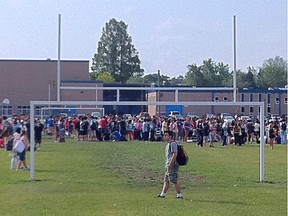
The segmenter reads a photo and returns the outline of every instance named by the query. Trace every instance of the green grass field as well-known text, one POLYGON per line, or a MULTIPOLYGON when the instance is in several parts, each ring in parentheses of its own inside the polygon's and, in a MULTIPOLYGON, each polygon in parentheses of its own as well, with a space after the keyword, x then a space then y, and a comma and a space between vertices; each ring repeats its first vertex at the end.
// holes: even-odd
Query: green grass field
MULTIPOLYGON (((198 148, 192 143, 184 144, 190 157, 188 165, 180 168, 180 180, 183 191, 184 200, 177 200, 175 190, 172 184, 166 199, 153 198, 161 192, 165 160, 164 155, 165 143, 133 141, 127 142, 79 142, 72 139, 67 139, 65 144, 54 143, 53 139, 44 139, 41 151, 37 151, 35 155, 35 173, 36 181, 31 181, 29 171, 9 171, 10 158, 5 150, 0 149, 0 181, 1 215, 22 215, 26 216, 39 215, 93 215, 97 216, 106 215, 134 216, 149 215, 167 216, 172 215, 232 216, 236 215, 245 216, 272 216, 282 216, 287 215, 287 152, 286 145, 277 145, 272 151, 267 144, 265 148, 265 183, 259 183, 259 145, 255 144, 242 147, 230 146, 225 148, 216 143, 216 148, 198 148)), ((30 157, 28 152, 28 163, 30 157)))

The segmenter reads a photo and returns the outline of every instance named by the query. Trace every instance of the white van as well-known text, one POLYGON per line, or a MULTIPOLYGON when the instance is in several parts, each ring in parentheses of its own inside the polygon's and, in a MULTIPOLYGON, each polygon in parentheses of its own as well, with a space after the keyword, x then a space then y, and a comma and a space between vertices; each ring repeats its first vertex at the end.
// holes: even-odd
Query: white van
POLYGON ((99 112, 93 112, 92 111, 91 116, 96 117, 99 119, 101 118, 101 113, 99 112))
POLYGON ((176 115, 180 115, 182 114, 178 111, 170 111, 169 113, 169 117, 171 117, 176 115))

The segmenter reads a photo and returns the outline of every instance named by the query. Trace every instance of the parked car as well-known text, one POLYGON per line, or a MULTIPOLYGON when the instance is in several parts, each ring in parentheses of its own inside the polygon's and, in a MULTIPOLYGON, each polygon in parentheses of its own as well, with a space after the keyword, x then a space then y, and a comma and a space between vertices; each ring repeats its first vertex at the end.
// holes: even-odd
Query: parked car
POLYGON ((251 120, 251 117, 249 116, 242 115, 244 116, 240 116, 240 120, 241 120, 244 121, 242 120, 246 121, 251 120))
POLYGON ((221 119, 224 119, 224 117, 229 116, 230 116, 234 119, 230 113, 221 113, 220 116, 221 119))
POLYGON ((92 116, 99 119, 101 118, 101 113, 99 112, 92 112, 91 115, 92 116))
POLYGON ((180 115, 182 114, 178 111, 170 111, 168 116, 171 117, 176 115, 180 115))
POLYGON ((178 115, 172 115, 171 118, 175 118, 176 120, 180 119, 178 120, 184 120, 184 117, 180 114, 176 114, 178 115))
POLYGON ((231 116, 228 115, 223 117, 224 122, 227 122, 232 123, 230 122, 235 121, 234 117, 230 115, 231 116))
POLYGON ((186 116, 191 118, 195 118, 196 120, 200 118, 198 115, 193 112, 188 112, 186 116))

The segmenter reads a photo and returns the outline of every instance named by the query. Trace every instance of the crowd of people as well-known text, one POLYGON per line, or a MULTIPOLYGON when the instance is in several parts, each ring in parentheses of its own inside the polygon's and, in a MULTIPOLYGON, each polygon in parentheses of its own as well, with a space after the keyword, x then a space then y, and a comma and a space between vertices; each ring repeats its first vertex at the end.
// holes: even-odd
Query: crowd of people
MULTIPOLYGON (((220 142, 224 146, 233 144, 239 146, 254 142, 259 143, 260 133, 260 122, 256 119, 243 120, 239 117, 232 121, 225 121, 219 116, 215 116, 211 118, 204 116, 198 119, 187 117, 184 119, 177 119, 172 117, 160 116, 151 116, 148 114, 131 117, 112 115, 103 116, 99 119, 88 114, 84 116, 76 116, 72 117, 60 116, 55 117, 51 116, 43 122, 46 133, 55 137, 55 142, 65 142, 65 137, 74 137, 81 141, 123 141, 132 140, 155 141, 162 141, 164 133, 168 131, 173 131, 173 140, 181 142, 196 142, 197 146, 202 147, 214 147, 214 142, 220 142)), ((270 144, 273 149, 275 143, 282 144, 287 144, 287 122, 285 118, 281 120, 272 120, 265 122, 265 142, 270 144)))
MULTIPOLYGON (((211 118, 204 116, 198 119, 189 117, 182 119, 177 119, 172 117, 160 116, 151 116, 147 114, 133 117, 129 116, 106 115, 99 119, 88 114, 81 116, 49 116, 46 120, 35 119, 34 123, 35 145, 35 150, 41 150, 42 134, 53 137, 56 142, 65 142, 67 137, 71 137, 75 138, 79 141, 115 141, 142 140, 146 142, 151 141, 163 141, 164 134, 170 133, 173 134, 172 140, 179 142, 194 142, 199 147, 214 147, 215 142, 221 143, 222 146, 234 145, 241 146, 254 142, 260 143, 260 122, 256 119, 242 120, 236 117, 234 121, 223 121, 220 116, 215 116, 211 118)), ((30 136, 30 122, 29 115, 15 115, 12 117, 0 116, 0 146, 11 152, 11 169, 29 169, 26 163, 25 155, 27 150, 29 150, 30 136), (13 147, 17 146, 20 139, 23 143, 23 151, 19 152, 13 151, 13 147)), ((265 143, 270 144, 272 150, 276 144, 287 144, 287 119, 273 119, 265 122, 265 143)))
MULTIPOLYGON (((241 118, 237 118, 233 121, 223 121, 220 116, 215 116, 211 118, 204 116, 198 119, 187 117, 184 119, 177 119, 172 117, 160 116, 153 116, 147 114, 132 117, 128 116, 107 115, 103 116, 99 119, 88 114, 81 116, 67 116, 63 115, 51 116, 43 120, 39 119, 35 119, 35 144, 38 150, 41 149, 42 135, 45 134, 54 138, 56 142, 65 142, 67 137, 73 137, 80 141, 123 141, 132 140, 155 141, 162 141, 164 133, 168 131, 173 131, 173 140, 181 142, 194 142, 200 147, 214 147, 214 142, 219 142, 224 146, 233 144, 239 146, 253 142, 259 142, 260 132, 260 124, 258 119, 241 120, 241 118)), ((28 115, 20 116, 16 115, 12 117, 0 116, 0 143, 6 147, 8 140, 12 137, 19 127, 22 131, 26 131, 27 140, 30 141, 30 121, 28 115)), ((270 144, 273 149, 275 143, 282 144, 287 144, 287 119, 280 120, 272 120, 265 122, 265 142, 270 144)))

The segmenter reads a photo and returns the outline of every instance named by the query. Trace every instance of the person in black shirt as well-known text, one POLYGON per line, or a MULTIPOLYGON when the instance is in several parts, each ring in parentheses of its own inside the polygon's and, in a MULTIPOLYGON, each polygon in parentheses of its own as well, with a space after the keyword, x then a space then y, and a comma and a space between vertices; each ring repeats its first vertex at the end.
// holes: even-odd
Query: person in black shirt
POLYGON ((38 149, 39 151, 41 146, 42 140, 42 132, 44 128, 44 126, 39 120, 35 120, 35 128, 34 126, 35 134, 35 148, 37 144, 39 145, 38 149))

